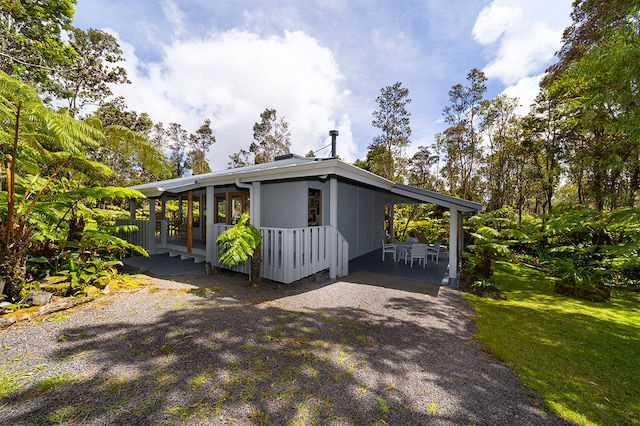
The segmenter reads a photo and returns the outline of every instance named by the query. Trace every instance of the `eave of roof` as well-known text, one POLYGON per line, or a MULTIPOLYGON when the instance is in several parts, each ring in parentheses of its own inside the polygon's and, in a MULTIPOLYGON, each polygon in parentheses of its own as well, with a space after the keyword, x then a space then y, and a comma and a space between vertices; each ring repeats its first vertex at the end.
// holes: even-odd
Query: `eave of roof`
POLYGON ((482 205, 471 201, 415 187, 396 183, 391 192, 398 195, 427 203, 431 203, 450 208, 455 207, 458 211, 479 213, 482 209, 482 205))
POLYGON ((344 162, 336 158, 320 159, 314 158, 294 157, 273 162, 217 171, 203 174, 133 186, 132 189, 136 189, 149 198, 157 198, 166 193, 176 194, 203 187, 235 184, 237 180, 244 183, 261 182, 301 178, 335 176, 350 180, 391 193, 398 196, 397 202, 411 202, 432 203, 451 208, 454 207, 461 211, 468 211, 479 212, 482 208, 481 204, 406 185, 396 183, 353 165, 344 162))

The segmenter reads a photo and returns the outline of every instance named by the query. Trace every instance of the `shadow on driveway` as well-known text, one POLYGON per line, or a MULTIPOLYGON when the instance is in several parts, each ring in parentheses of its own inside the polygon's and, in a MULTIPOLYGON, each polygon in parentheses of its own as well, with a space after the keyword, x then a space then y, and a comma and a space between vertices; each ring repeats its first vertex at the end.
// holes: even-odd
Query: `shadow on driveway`
POLYGON ((15 361, 4 366, 6 374, 20 373, 19 389, 0 400, 0 424, 68 423, 75 424, 311 424, 362 425, 381 424, 409 425, 512 424, 569 424, 542 411, 539 400, 523 392, 517 375, 479 349, 472 339, 471 311, 458 292, 447 288, 417 287, 416 283, 378 282, 370 275, 358 272, 345 281, 305 282, 292 287, 251 291, 233 275, 177 277, 174 282, 185 285, 183 292, 148 289, 137 293, 112 295, 69 313, 63 320, 27 324, 1 332, 4 359, 15 361))

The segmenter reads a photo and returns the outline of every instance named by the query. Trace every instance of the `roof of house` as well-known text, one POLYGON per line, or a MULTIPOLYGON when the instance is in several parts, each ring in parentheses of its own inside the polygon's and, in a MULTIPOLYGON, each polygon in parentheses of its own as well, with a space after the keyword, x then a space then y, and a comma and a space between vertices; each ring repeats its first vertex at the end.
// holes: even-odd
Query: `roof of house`
POLYGON ((272 162, 216 171, 204 174, 153 182, 130 187, 139 191, 149 198, 157 198, 165 194, 176 194, 208 186, 219 186, 239 183, 264 182, 275 180, 307 178, 316 177, 323 179, 333 176, 353 181, 363 185, 376 188, 388 193, 391 197, 390 202, 399 203, 431 203, 447 207, 454 207, 461 211, 478 212, 483 208, 480 204, 454 197, 406 185, 396 183, 353 165, 344 162, 337 158, 314 158, 302 157, 293 154, 284 156, 272 162))

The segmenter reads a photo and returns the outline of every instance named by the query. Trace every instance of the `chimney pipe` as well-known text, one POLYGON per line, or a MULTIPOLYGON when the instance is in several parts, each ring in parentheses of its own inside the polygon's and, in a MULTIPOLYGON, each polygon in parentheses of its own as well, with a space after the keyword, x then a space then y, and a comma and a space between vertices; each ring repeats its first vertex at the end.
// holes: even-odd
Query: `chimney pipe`
POLYGON ((332 139, 331 148, 331 157, 334 158, 336 157, 336 138, 339 134, 338 130, 330 130, 329 133, 332 139))

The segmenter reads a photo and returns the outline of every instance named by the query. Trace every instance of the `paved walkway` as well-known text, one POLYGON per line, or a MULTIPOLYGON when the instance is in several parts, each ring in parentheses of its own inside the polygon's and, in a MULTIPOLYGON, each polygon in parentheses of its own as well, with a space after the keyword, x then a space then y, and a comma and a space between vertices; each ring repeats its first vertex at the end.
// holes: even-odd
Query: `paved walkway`
POLYGON ((205 271, 204 262, 195 263, 193 259, 186 259, 182 260, 179 256, 171 257, 167 254, 156 254, 146 258, 142 256, 133 256, 122 259, 125 266, 131 270, 150 274, 156 276, 175 276, 203 272, 205 271))

